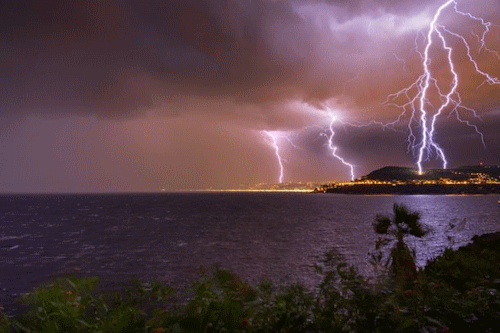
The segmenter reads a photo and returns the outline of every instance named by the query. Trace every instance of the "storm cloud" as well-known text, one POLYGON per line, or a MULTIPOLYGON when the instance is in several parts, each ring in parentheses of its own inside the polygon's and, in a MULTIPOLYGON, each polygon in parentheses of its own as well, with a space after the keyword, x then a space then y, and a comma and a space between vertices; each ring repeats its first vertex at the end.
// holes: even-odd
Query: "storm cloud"
POLYGON ((376 83, 390 72, 397 76, 394 66, 397 60, 389 53, 398 51, 398 44, 409 42, 403 39, 409 33, 413 39, 418 29, 425 28, 425 20, 421 26, 412 26, 406 15, 419 15, 417 9, 427 14, 425 3, 381 1, 219 1, 85 1, 79 2, 55 1, 11 1, 1 3, 2 65, 3 74, 1 97, 5 112, 52 113, 92 113, 106 117, 138 115, 153 109, 163 113, 175 115, 183 111, 195 111, 200 98, 238 104, 271 104, 289 99, 300 99, 314 103, 343 95, 362 104, 381 98, 391 90, 376 83), (346 84, 356 78, 359 95, 346 88, 346 84))
MULTIPOLYGON (((358 1, 314 0, 187 0, 27 1, 5 0, 0 3, 0 129, 2 136, 0 176, 6 190, 92 190, 99 181, 92 173, 105 173, 114 180, 107 189, 149 189, 169 185, 173 188, 208 186, 224 183, 223 188, 239 182, 272 181, 273 157, 269 152, 261 155, 267 143, 258 133, 262 130, 298 131, 308 126, 328 124, 327 110, 335 110, 343 120, 361 123, 375 119, 387 122, 397 118, 402 109, 384 103, 389 95, 412 84, 422 72, 422 52, 430 19, 442 1, 362 0, 358 1), (73 163, 61 163, 59 168, 49 162, 40 163, 44 153, 53 156, 44 147, 54 147, 49 134, 67 126, 74 130, 61 132, 61 139, 75 143, 57 156, 95 156, 96 160, 88 170, 81 169, 75 179, 73 163), (26 176, 37 164, 66 170, 67 179, 58 181, 61 187, 49 188, 41 170, 26 176), (209 154, 198 150, 202 141, 223 151, 231 170, 229 179, 222 177, 224 166, 213 162, 218 149, 209 154), (118 134, 131 130, 149 134, 132 141, 118 134), (34 150, 30 132, 36 131, 46 144, 34 150), (251 167, 248 163, 261 158, 266 161, 261 171, 251 167), (182 181, 187 169, 200 175, 197 179, 182 181), (84 145, 85 141, 106 140, 109 145, 84 145), (123 181, 135 174, 140 176, 128 188, 123 181), (27 168, 23 174, 11 161, 17 161, 27 168), (180 151, 190 151, 199 158, 181 156, 180 151), (134 154, 150 162, 138 163, 134 154), (158 148, 147 148, 146 142, 158 148), (92 132, 99 134, 89 140, 92 132)), ((400 163, 410 165, 414 156, 406 153, 405 124, 400 124, 395 132, 373 126, 339 132, 338 143, 356 162, 359 171, 388 163, 398 164, 398 158, 390 154, 376 162, 371 152, 385 149, 365 149, 364 138, 377 147, 387 147, 387 137, 394 136, 400 163)), ((464 103, 495 124, 500 101, 499 87, 482 84, 484 78, 474 74, 464 55, 462 42, 456 38, 450 43, 463 53, 455 56, 462 81, 460 91, 464 103)), ((483 31, 478 22, 448 10, 443 15, 441 24, 470 38, 482 69, 498 74, 498 27, 492 26, 487 38, 490 49, 479 50, 478 40, 483 31)), ((314 156, 302 152, 302 162, 289 160, 288 167, 295 179, 343 178, 343 171, 329 169, 324 144, 320 139, 318 149, 324 156, 313 166, 303 161, 314 156)), ((500 9, 494 0, 478 1, 458 1, 458 8, 500 25, 500 9)), ((456 125, 451 119, 444 119, 440 135, 456 125)), ((487 133, 490 149, 496 150, 495 134, 487 133)), ((500 161, 487 151, 483 156, 495 163, 500 161)), ((442 141, 446 144, 459 132, 450 129, 451 135, 442 141)), ((478 121, 486 132, 492 127, 478 121)))

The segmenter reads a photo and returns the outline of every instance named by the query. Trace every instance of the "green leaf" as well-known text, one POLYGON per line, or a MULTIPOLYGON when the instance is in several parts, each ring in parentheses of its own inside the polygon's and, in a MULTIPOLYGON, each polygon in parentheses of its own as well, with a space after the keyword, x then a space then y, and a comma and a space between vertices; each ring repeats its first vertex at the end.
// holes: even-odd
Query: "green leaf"
POLYGON ((77 290, 77 286, 69 279, 66 279, 66 280, 74 290, 77 290))
POLYGON ((83 320, 81 319, 76 319, 76 321, 89 328, 94 327, 83 320))

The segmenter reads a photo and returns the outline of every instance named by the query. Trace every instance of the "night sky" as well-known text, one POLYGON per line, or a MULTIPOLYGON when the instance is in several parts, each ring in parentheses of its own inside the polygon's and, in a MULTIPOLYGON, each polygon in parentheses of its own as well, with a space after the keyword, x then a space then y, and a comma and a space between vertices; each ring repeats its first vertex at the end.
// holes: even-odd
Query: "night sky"
MULTIPOLYGON (((329 0, 114 0, 77 1, 57 0, 2 0, 0 9, 0 192, 75 192, 150 191, 182 189, 235 188, 242 184, 278 181, 279 167, 272 142, 264 131, 274 132, 283 158, 285 181, 333 181, 349 179, 349 169, 333 156, 327 142, 331 117, 335 116, 333 141, 337 153, 354 165, 356 177, 386 165, 415 166, 417 152, 408 147, 409 128, 414 129, 416 149, 421 139, 421 125, 410 118, 410 105, 398 121, 389 126, 404 110, 399 107, 415 96, 415 89, 391 99, 391 95, 413 84, 423 73, 424 52, 431 20, 445 0, 367 0, 351 1, 329 0)), ((487 164, 500 164, 500 84, 488 84, 469 60, 465 40, 479 69, 494 78, 500 76, 500 7, 497 0, 457 0, 457 9, 472 16, 456 13, 451 5, 444 9, 437 23, 453 52, 451 58, 460 83, 453 97, 469 109, 458 108, 459 122, 452 102, 437 120, 434 139, 445 152, 449 167, 478 164, 481 159, 487 164), (483 48, 480 43, 485 29, 476 16, 490 23, 483 48), (485 149, 476 130, 464 122, 474 125, 484 134, 485 149), (481 118, 472 117, 473 108, 481 118)), ((445 51, 435 33, 433 45, 429 50, 433 88, 429 92, 428 109, 431 115, 444 101, 437 96, 437 87, 445 93, 453 83, 445 51)), ((423 167, 440 167, 441 163, 434 152, 423 167)))

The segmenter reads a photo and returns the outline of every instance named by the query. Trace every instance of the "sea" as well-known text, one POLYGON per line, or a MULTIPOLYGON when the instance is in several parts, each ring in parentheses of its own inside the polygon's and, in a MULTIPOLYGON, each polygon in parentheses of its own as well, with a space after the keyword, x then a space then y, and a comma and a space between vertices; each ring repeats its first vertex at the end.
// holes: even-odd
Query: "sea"
POLYGON ((421 222, 427 226, 429 233, 420 239, 410 237, 406 240, 415 251, 419 267, 442 253, 446 247, 456 248, 469 243, 474 235, 500 231, 500 206, 497 195, 415 195, 397 196, 349 195, 317 193, 207 192, 175 193, 36 195, 0 195, 0 303, 8 310, 15 300, 35 287, 72 274, 83 276, 100 276, 103 287, 112 290, 121 288, 134 277, 147 281, 158 281, 177 287, 186 286, 196 279, 201 267, 208 269, 219 267, 229 269, 253 285, 264 279, 280 283, 298 282, 312 286, 320 280, 314 266, 322 261, 326 252, 332 250, 368 278, 373 272, 369 261, 377 236, 372 229, 376 214, 391 215, 394 203, 401 203, 421 214, 421 222))

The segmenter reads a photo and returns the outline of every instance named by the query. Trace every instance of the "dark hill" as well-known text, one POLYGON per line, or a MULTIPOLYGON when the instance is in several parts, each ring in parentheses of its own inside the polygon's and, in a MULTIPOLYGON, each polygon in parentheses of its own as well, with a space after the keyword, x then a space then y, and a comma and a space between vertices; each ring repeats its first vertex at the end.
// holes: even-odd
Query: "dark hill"
POLYGON ((403 167, 389 166, 373 171, 360 179, 387 181, 401 181, 424 180, 434 180, 442 178, 446 178, 457 181, 475 178, 479 175, 499 179, 500 177, 500 166, 463 166, 451 169, 431 169, 423 171, 422 175, 419 174, 417 169, 413 168, 403 167))
POLYGON ((367 175, 357 179, 351 182, 327 185, 314 191, 321 192, 352 194, 485 194, 500 193, 500 166, 464 166, 452 169, 434 169, 424 170, 421 175, 416 168, 388 166, 374 171, 367 175))
POLYGON ((409 180, 418 178, 418 170, 414 168, 402 167, 391 166, 387 166, 380 169, 375 170, 370 173, 361 179, 380 180, 388 181, 395 180, 409 180))

